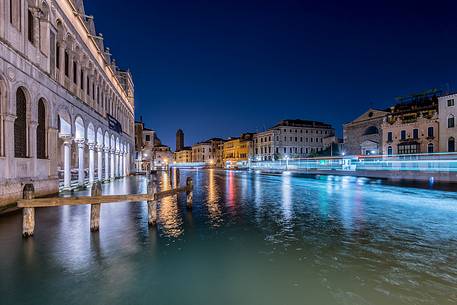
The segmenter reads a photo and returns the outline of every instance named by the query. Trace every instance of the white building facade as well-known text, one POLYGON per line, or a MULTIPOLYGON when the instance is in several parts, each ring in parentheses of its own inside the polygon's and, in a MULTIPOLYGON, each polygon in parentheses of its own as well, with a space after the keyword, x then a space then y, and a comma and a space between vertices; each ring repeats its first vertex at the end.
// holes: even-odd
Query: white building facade
POLYGON ((328 124, 316 121, 300 120, 284 120, 275 126, 266 131, 254 134, 253 157, 255 161, 271 160, 275 160, 287 158, 302 158, 319 152, 325 149, 323 139, 335 135, 334 129, 328 124))
POLYGON ((0 0, 0 167, 2 171, 0 178, 0 206, 13 202, 22 196, 23 185, 32 182, 37 196, 59 192, 59 177, 62 187, 67 190, 76 185, 84 185, 99 180, 109 180, 128 174, 132 163, 131 153, 134 146, 134 91, 132 78, 128 71, 120 71, 104 47, 102 38, 96 34, 92 17, 86 17, 81 0, 0 0))
POLYGON ((455 152, 456 150, 457 129, 456 125, 457 111, 457 94, 452 94, 450 95, 443 96, 438 99, 438 104, 439 108, 438 112, 439 118, 439 138, 440 152, 455 152))

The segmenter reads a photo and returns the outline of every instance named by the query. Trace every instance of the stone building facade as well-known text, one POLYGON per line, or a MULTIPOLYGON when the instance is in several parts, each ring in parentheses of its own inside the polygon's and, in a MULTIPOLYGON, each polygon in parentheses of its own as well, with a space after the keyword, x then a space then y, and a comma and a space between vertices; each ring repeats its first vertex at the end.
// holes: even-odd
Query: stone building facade
POLYGON ((381 126, 388 112, 383 110, 369 109, 367 111, 354 120, 348 123, 343 125, 343 152, 347 155, 359 155, 382 154, 382 131, 381 126))
POLYGON ((192 146, 192 162, 201 162, 210 163, 214 162, 212 159, 213 155, 212 150, 212 144, 208 141, 204 141, 206 142, 200 142, 192 146))
POLYGON ((253 158, 258 161, 263 160, 274 160, 286 158, 299 158, 308 156, 324 150, 323 139, 334 135, 335 131, 330 124, 315 121, 295 119, 296 120, 284 120, 268 130, 254 135, 253 142, 253 158))
POLYGON ((457 94, 451 94, 449 95, 443 96, 438 99, 439 109, 439 142, 440 152, 456 152, 457 128, 456 124, 457 114, 457 94))
POLYGON ((183 163, 191 163, 192 161, 192 148, 188 147, 184 147, 184 148, 174 153, 174 162, 178 164, 183 163))
POLYGON ((245 133, 238 138, 234 138, 230 139, 223 144, 223 164, 225 168, 234 168, 239 166, 240 162, 246 162, 252 157, 253 139, 254 134, 250 133, 245 133))
POLYGON ((434 97, 425 100, 399 104, 391 107, 389 114, 385 117, 382 125, 382 138, 383 152, 388 155, 403 154, 432 153, 439 151, 439 128, 438 105, 438 99, 434 97))
POLYGON ((119 70, 104 47, 102 38, 96 34, 93 18, 87 17, 81 0, 0 0, 0 167, 3 171, 0 177, 0 205, 12 202, 21 197, 24 184, 33 183, 37 195, 43 195, 59 191, 59 177, 62 178, 62 187, 66 189, 97 180, 108 180, 128 174, 132 161, 131 155, 134 139, 134 87, 130 72, 119 70))

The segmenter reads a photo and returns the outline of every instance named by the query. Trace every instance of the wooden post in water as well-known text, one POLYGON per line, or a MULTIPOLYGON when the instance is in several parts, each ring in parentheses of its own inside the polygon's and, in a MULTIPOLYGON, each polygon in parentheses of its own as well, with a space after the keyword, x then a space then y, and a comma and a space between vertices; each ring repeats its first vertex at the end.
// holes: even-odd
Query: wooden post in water
POLYGON ((176 178, 175 188, 178 188, 180 183, 180 172, 179 168, 176 168, 175 177, 176 175, 175 180, 176 178))
MULTIPOLYGON (((23 208, 23 236, 25 237, 32 236, 34 233, 35 221, 35 209, 33 208, 23 208)), ((24 186, 23 193, 23 199, 29 200, 34 198, 35 194, 34 193, 34 188, 33 184, 27 184, 24 186)))
POLYGON ((147 191, 150 196, 151 194, 151 200, 148 200, 147 205, 148 203, 148 224, 151 226, 156 225, 157 221, 157 201, 155 200, 156 188, 156 183, 155 179, 151 177, 151 178, 148 184, 148 188, 147 191))
POLYGON ((170 166, 168 172, 169 176, 169 180, 170 188, 174 187, 173 186, 173 168, 171 167, 170 166))
POLYGON ((186 184, 187 187, 186 192, 187 197, 186 200, 187 204, 187 208, 190 209, 192 208, 193 196, 193 184, 192 179, 191 177, 187 177, 186 184))
MULTIPOLYGON (((99 203, 97 204, 93 204, 91 205, 90 226, 90 230, 94 232, 99 230, 100 220, 100 216, 101 204, 99 203)), ((101 184, 98 180, 96 183, 92 184, 91 192, 91 196, 100 196, 102 195, 101 184)))

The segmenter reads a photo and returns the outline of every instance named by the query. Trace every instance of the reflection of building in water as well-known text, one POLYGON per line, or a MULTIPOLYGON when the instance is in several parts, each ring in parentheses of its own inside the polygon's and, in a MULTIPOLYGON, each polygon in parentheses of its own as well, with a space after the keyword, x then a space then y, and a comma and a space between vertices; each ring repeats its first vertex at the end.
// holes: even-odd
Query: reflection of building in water
MULTIPOLYGON (((176 196, 169 196, 161 199, 159 206, 158 213, 158 221, 161 226, 164 233, 165 234, 170 237, 176 237, 180 236, 183 232, 183 226, 182 219, 179 212, 178 202, 177 201, 176 196)), ((170 189, 170 184, 169 177, 168 173, 164 173, 161 177, 161 190, 166 190, 170 189)))
POLYGON ((222 220, 221 214, 222 214, 221 208, 218 201, 219 197, 219 192, 216 185, 215 174, 215 169, 209 169, 208 174, 208 187, 207 192, 208 196, 207 201, 207 205, 209 217, 213 226, 218 226, 222 220))

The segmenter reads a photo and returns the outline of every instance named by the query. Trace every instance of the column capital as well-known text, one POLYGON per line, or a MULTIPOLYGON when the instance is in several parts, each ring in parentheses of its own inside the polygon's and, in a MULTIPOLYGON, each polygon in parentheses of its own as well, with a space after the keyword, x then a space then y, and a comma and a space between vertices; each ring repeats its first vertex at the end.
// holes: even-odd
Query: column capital
POLYGON ((73 139, 71 135, 65 135, 59 134, 59 137, 63 140, 64 144, 65 145, 69 145, 71 144, 73 139))
POLYGON ((95 144, 97 143, 88 143, 88 146, 90 150, 96 150, 94 149, 99 147, 95 144))
POLYGON ((85 142, 86 142, 85 139, 75 139, 75 141, 77 144, 79 148, 84 148, 85 142))

